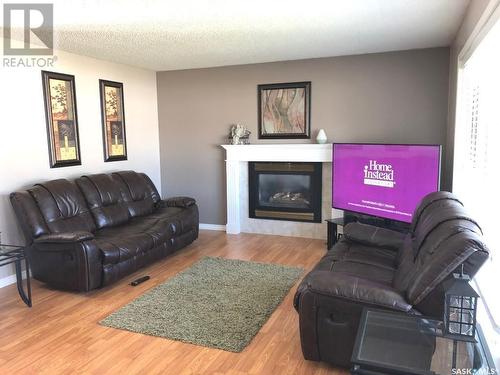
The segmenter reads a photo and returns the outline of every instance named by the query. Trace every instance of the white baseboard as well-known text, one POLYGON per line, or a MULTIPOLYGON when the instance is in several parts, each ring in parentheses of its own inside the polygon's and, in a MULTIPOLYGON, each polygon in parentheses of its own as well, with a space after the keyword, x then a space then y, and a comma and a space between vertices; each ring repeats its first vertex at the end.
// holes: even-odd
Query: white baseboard
MULTIPOLYGON (((0 279, 0 288, 16 283, 16 274, 12 274, 12 275, 7 276, 0 279)), ((22 273, 22 278, 25 279, 26 279, 26 273, 24 270, 22 273)))
POLYGON ((199 229, 206 230, 222 231, 226 231, 226 225, 214 224, 210 224, 200 223, 199 225, 199 229))

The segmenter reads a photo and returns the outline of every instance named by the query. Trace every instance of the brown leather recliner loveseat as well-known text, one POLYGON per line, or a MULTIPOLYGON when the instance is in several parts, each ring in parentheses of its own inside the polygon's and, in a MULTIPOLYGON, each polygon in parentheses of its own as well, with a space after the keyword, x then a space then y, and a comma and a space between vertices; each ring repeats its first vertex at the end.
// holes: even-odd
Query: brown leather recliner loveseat
POLYGON ((12 193, 10 199, 26 238, 28 258, 35 278, 55 288, 68 290, 87 291, 107 285, 193 242, 198 236, 199 219, 198 208, 194 199, 186 197, 179 197, 162 200, 155 186, 147 175, 130 171, 84 176, 73 181, 62 179, 37 184, 29 190, 12 193))
POLYGON ((348 368, 363 307, 369 307, 397 311, 408 314, 422 314, 442 319, 444 295, 443 284, 464 265, 464 272, 473 277, 490 254, 483 241, 480 227, 465 211, 461 202, 449 192, 435 192, 425 197, 415 211, 409 233, 405 234, 360 223, 350 223, 344 229, 344 238, 331 249, 302 281, 295 295, 294 305, 299 314, 300 335, 303 354, 306 359, 326 362, 348 368))

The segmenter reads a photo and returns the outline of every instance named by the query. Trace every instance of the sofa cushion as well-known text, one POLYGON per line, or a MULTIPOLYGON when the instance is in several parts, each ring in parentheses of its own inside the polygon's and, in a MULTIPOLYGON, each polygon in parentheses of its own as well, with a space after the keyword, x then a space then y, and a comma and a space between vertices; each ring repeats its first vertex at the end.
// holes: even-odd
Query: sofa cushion
MULTIPOLYGON (((411 280, 408 284, 407 297, 410 303, 417 304, 421 302, 435 287, 452 273, 459 268, 461 264, 465 262, 477 252, 484 262, 488 257, 488 250, 481 237, 476 233, 472 231, 461 231, 459 230, 440 243, 439 247, 431 252, 427 251, 422 251, 415 263, 412 274, 411 280)), ((466 270, 472 278, 477 271, 477 267, 475 270, 466 270)))
POLYGON ((153 218, 160 219, 168 223, 174 236, 181 234, 184 234, 194 229, 198 232, 199 218, 198 209, 197 205, 192 205, 186 208, 172 207, 164 207, 156 209, 152 214, 148 215, 149 218, 153 218))
POLYGON ((43 235, 35 239, 34 242, 38 244, 41 243, 50 243, 54 244, 61 243, 70 243, 81 242, 91 240, 94 238, 94 234, 87 232, 78 231, 76 232, 70 232, 66 233, 62 232, 58 233, 54 233, 43 235))
MULTIPOLYGON (((161 200, 161 199, 160 195, 156 188, 156 187, 148 175, 144 173, 138 173, 139 177, 140 175, 146 183, 150 196, 156 206, 161 200)), ((192 198, 186 197, 186 199, 190 199, 192 198)))
POLYGON ((386 285, 392 286, 394 275, 394 269, 390 269, 369 264, 345 261, 342 261, 333 263, 331 271, 335 273, 347 274, 352 275, 364 280, 371 281, 386 285))
POLYGON ((398 264, 393 282, 393 287, 397 290, 401 292, 405 292, 408 286, 408 284, 413 275, 414 266, 414 256, 412 240, 411 236, 408 236, 405 240, 398 254, 397 263, 398 264))
POLYGON ((387 229, 361 223, 355 222, 346 225, 344 229, 344 236, 348 239, 355 242, 369 246, 391 249, 397 252, 405 239, 406 234, 387 229))
POLYGON ((97 236, 95 240, 98 248, 100 249, 103 255, 103 265, 112 264, 116 264, 127 260, 146 252, 154 247, 154 242, 151 236, 145 233, 119 233, 114 236, 107 235, 105 236, 101 235, 97 236))
POLYGON ((129 217, 135 217, 147 215, 153 212, 155 206, 160 200, 159 195, 155 187, 147 176, 131 171, 115 172, 113 174, 120 183, 124 192, 124 198, 125 204, 129 212, 129 217))
POLYGON ((397 265, 397 253, 394 251, 382 248, 375 248, 367 246, 361 245, 351 246, 350 251, 346 253, 343 259, 345 261, 370 265, 394 271, 397 265))
POLYGON ((414 229, 412 247, 414 262, 409 261, 407 251, 395 277, 394 287, 399 290, 406 290, 409 301, 414 304, 420 303, 437 285, 443 281, 463 263, 472 256, 486 259, 488 251, 481 240, 482 235, 481 228, 467 213, 461 203, 449 194, 434 193, 425 198, 417 211, 421 212, 420 217, 414 229), (426 209, 420 209, 423 204, 426 209), (433 196, 440 199, 431 199, 433 196))
POLYGON ((314 268, 311 272, 322 271, 327 271, 336 274, 338 273, 338 277, 343 277, 343 275, 353 275, 366 280, 388 285, 392 285, 395 271, 396 253, 389 250, 365 247, 365 246, 353 243, 344 238, 334 246, 334 248, 327 253, 314 268))
POLYGON ((445 207, 454 207, 463 206, 463 203, 455 196, 451 193, 446 191, 438 191, 427 195, 423 198, 417 207, 412 217, 412 221, 410 227, 410 231, 412 234, 415 230, 420 220, 422 215, 428 210, 433 209, 438 209, 445 207))
POLYGON ((353 243, 345 238, 336 244, 340 245, 332 248, 323 259, 329 259, 330 262, 339 261, 347 261, 351 262, 371 265, 393 270, 397 267, 397 254, 395 251, 383 248, 370 247, 359 243, 353 243))
POLYGON ((176 217, 186 211, 186 209, 178 207, 173 207, 166 206, 155 209, 148 217, 160 219, 163 218, 167 219, 168 218, 176 217))
POLYGON ((36 185, 28 191, 35 201, 45 221, 50 233, 71 232, 77 231, 94 232, 96 228, 95 224, 84 197, 74 182, 63 179, 50 181, 36 185))
POLYGON ((29 191, 20 191, 11 193, 10 196, 11 203, 17 216, 26 240, 29 244, 33 239, 45 234, 49 233, 49 229, 34 198, 29 191))
POLYGON ((455 233, 456 229, 464 225, 463 223, 468 222, 470 227, 475 227, 480 234, 481 230, 479 226, 474 220, 470 218, 465 210, 462 206, 454 207, 447 206, 445 207, 436 207, 427 211, 426 213, 422 215, 413 235, 414 239, 413 246, 414 257, 417 258, 419 255, 423 246, 427 244, 436 245, 435 241, 439 241, 448 235, 455 233))
POLYGON ((114 226, 126 223, 129 219, 129 211, 125 201, 125 196, 124 187, 121 181, 116 181, 117 177, 113 175, 103 174, 96 174, 92 175, 84 176, 75 180, 76 183, 84 195, 96 223, 97 229, 114 226))
POLYGON ((170 239, 174 236, 178 234, 178 228, 179 226, 175 217, 168 218, 162 217, 152 217, 149 215, 145 217, 140 217, 132 219, 132 230, 136 230, 148 234, 153 240, 155 247, 166 241, 170 239))
POLYGON ((405 298, 398 292, 387 285, 361 278, 351 274, 333 273, 325 271, 313 271, 306 276, 299 286, 294 301, 294 305, 297 309, 300 303, 299 298, 300 294, 308 291, 322 295, 346 300, 355 303, 360 303, 388 308, 406 312, 410 311, 412 306, 406 302, 405 298))
POLYGON ((129 258, 148 251, 170 240, 175 236, 180 235, 182 226, 179 221, 179 213, 182 209, 167 207, 160 212, 142 217, 137 217, 132 219, 124 225, 104 228, 98 231, 96 235, 96 240, 99 248, 103 251, 104 257, 104 264, 117 263, 125 260, 129 258))

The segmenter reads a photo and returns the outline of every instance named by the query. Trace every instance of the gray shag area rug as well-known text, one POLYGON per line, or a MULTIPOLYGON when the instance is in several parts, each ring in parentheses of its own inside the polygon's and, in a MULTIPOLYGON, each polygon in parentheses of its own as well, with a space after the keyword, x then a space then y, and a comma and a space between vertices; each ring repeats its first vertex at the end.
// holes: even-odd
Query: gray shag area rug
POLYGON ((105 326, 166 338, 233 352, 240 352, 248 345, 302 274, 303 270, 295 267, 210 257, 205 257, 187 269, 118 310, 99 323, 105 326))

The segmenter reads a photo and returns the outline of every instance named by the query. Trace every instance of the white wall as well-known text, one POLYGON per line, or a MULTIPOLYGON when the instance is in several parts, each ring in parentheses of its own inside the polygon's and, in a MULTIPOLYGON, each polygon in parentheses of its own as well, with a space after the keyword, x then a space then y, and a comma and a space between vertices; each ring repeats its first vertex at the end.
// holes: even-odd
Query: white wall
POLYGON ((457 97, 458 63, 458 57, 467 40, 472 34, 485 10, 498 0, 475 0, 470 3, 462 23, 458 31, 454 41, 450 47, 450 67, 449 72, 450 76, 449 83, 448 119, 447 128, 446 149, 448 150, 445 155, 444 166, 446 173, 445 180, 447 184, 444 189, 452 191, 453 169, 455 130, 455 124, 457 97))
MULTIPOLYGON (((159 139, 158 126, 156 78, 155 72, 112 63, 55 50, 57 60, 53 68, 46 70, 75 75, 75 82, 82 165, 50 169, 49 162, 42 86, 41 69, 35 68, 0 68, 0 228, 3 243, 24 243, 24 239, 20 230, 9 200, 9 193, 21 189, 29 187, 38 182, 60 178, 73 178, 85 174, 123 170, 135 170, 144 172, 149 175, 160 191, 159 139), (128 160, 104 163, 103 158, 103 150, 98 79, 118 81, 124 83, 124 94, 128 160)), ((0 272, 0 280, 14 272, 12 267, 1 267, 0 272)))
MULTIPOLYGON (((455 132, 455 126, 457 106, 457 94, 459 67, 459 56, 464 48, 468 43, 470 38, 472 43, 478 34, 477 34, 490 18, 496 8, 500 6, 500 0, 472 0, 465 15, 461 26, 451 47, 450 60, 449 110, 447 136, 447 148, 451 152, 447 153, 446 166, 446 170, 450 176, 449 181, 452 182, 453 171, 455 132)), ((492 316, 496 317, 497 311, 488 311, 485 309, 484 298, 479 301, 478 319, 488 344, 491 353, 498 369, 500 369, 500 334, 492 316)), ((494 254, 497 249, 492 249, 494 254)))

